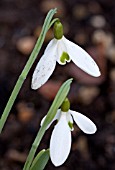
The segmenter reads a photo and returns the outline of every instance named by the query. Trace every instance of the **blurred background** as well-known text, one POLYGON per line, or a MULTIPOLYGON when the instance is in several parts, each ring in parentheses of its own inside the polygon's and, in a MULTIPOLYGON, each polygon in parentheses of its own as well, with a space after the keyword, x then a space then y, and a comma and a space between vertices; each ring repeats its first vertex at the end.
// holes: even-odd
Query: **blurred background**
MULTIPOLYGON (((98 131, 93 135, 85 135, 74 123, 74 130, 72 133, 72 145, 71 152, 66 162, 62 166, 57 168, 49 161, 45 169, 48 170, 97 170, 115 170, 115 66, 115 1, 113 0, 62 0, 0 0, 0 115, 2 115, 5 106, 16 82, 31 52, 40 33, 44 19, 48 11, 52 8, 58 7, 58 12, 54 17, 59 17, 64 26, 64 35, 70 40, 76 43, 86 50, 92 56, 99 66, 102 74, 99 78, 94 78, 88 75, 79 69, 72 62, 63 66, 57 65, 55 71, 47 83, 38 90, 35 91, 31 89, 31 78, 36 65, 46 46, 53 37, 52 29, 48 32, 43 46, 34 65, 30 71, 28 76, 16 100, 4 129, 0 138, 0 170, 21 170, 28 154, 29 150, 39 128, 40 121, 47 112, 59 88, 64 81, 72 77, 74 78, 68 98, 71 100, 71 109, 82 113, 90 118, 97 125, 98 131)), ((38 150, 39 151, 44 148, 48 149, 50 137, 55 123, 54 123, 45 135, 38 150)))

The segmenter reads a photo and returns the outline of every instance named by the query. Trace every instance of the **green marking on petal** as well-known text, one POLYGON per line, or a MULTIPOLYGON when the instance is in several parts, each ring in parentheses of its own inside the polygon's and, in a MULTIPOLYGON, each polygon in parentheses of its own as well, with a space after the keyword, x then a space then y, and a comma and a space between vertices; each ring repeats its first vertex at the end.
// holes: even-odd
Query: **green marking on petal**
POLYGON ((70 60, 70 59, 69 55, 65 52, 63 52, 60 58, 60 60, 62 63, 66 63, 65 62, 70 60))
POLYGON ((72 128, 73 130, 73 122, 72 124, 69 120, 68 124, 71 130, 72 128))
POLYGON ((61 106, 61 111, 65 112, 69 112, 68 111, 70 108, 70 103, 67 97, 63 102, 61 106))
POLYGON ((54 29, 54 37, 58 40, 62 38, 63 36, 63 26, 61 22, 60 21, 56 21, 54 24, 53 31, 54 29))

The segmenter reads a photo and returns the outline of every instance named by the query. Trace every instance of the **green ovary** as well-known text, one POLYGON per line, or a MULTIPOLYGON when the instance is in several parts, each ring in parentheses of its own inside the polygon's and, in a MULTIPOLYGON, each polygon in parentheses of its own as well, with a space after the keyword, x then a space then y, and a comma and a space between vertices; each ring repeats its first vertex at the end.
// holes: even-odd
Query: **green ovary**
POLYGON ((58 40, 60 40, 63 36, 63 26, 61 22, 60 21, 56 21, 54 24, 53 31, 54 29, 54 37, 58 40))
POLYGON ((69 112, 68 111, 70 108, 70 103, 68 98, 66 98, 63 102, 61 106, 61 111, 65 112, 69 112))
POLYGON ((66 63, 65 62, 70 60, 70 59, 69 55, 65 52, 63 52, 60 58, 60 60, 62 63, 66 63))

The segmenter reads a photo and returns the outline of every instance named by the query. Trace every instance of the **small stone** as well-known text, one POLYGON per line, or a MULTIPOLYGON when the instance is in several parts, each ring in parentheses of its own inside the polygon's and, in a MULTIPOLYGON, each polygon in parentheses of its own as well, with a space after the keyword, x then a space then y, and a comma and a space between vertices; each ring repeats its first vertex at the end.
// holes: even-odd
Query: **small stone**
POLYGON ((18 117, 19 121, 24 122, 22 123, 27 123, 33 118, 34 114, 34 109, 31 105, 24 102, 19 102, 21 103, 18 103, 17 107, 18 113, 18 117))
POLYGON ((96 30, 93 34, 92 39, 95 44, 97 44, 101 43, 105 46, 104 47, 106 51, 113 43, 113 38, 112 34, 108 33, 108 34, 102 30, 96 30))
POLYGON ((94 86, 90 87, 84 86, 80 88, 78 94, 79 99, 81 103, 88 105, 98 96, 100 92, 99 88, 98 88, 94 86))
POLYGON ((93 27, 97 28, 101 28, 105 27, 106 23, 106 21, 104 17, 100 15, 96 15, 96 16, 91 17, 90 22, 93 27))
POLYGON ((29 36, 25 36, 27 37, 23 37, 18 40, 16 44, 17 48, 21 53, 25 55, 29 55, 32 51, 32 50, 34 47, 36 41, 35 37, 29 36))

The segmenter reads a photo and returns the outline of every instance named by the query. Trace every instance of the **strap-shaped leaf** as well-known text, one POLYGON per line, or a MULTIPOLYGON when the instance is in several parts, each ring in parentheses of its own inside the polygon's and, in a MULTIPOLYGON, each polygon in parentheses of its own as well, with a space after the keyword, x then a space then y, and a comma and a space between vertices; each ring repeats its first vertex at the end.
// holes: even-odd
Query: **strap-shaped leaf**
POLYGON ((44 149, 38 153, 33 162, 31 168, 30 166, 30 170, 43 170, 45 167, 49 159, 49 149, 46 150, 44 149))

